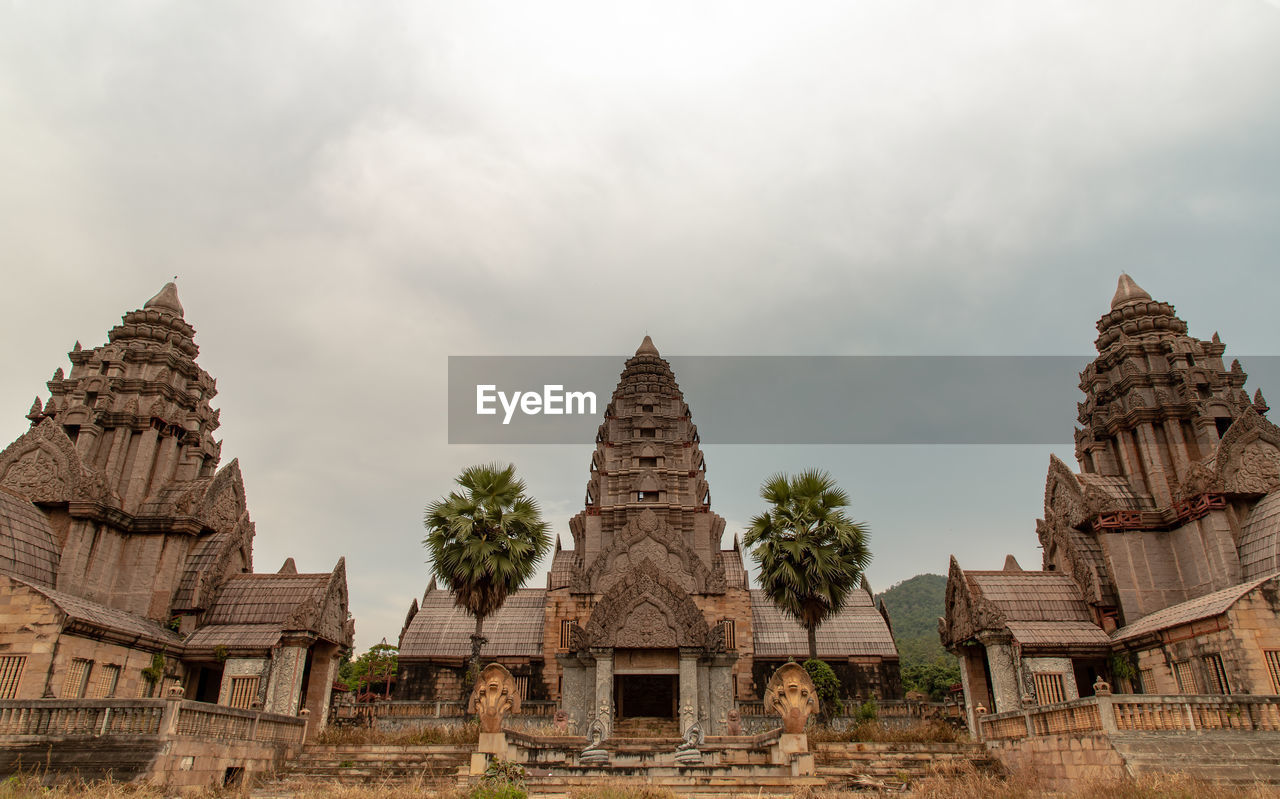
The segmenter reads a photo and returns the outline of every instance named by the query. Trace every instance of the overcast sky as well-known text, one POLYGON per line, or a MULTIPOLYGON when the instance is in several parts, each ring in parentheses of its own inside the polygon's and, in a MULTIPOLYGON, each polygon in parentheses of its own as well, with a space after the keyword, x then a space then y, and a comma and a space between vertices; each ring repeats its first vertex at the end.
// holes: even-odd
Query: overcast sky
MULTIPOLYGON (((24 432, 26 410, 77 339, 90 347, 174 275, 206 369, 218 380, 224 461, 239 456, 257 529, 255 567, 273 571, 291 554, 302 570, 326 570, 346 555, 359 648, 397 636, 407 605, 427 584, 421 512, 466 464, 514 460, 558 532, 581 506, 593 441, 576 446, 448 446, 445 372, 448 355, 617 355, 618 368, 648 332, 665 355, 1088 354, 1121 269, 1178 310, 1198 338, 1219 330, 1232 357, 1276 353, 1280 280, 1280 6, 1260 0, 1115 2, 560 2, 346 3, 0 2, 0 366, 0 444, 24 432)), ((756 489, 768 473, 819 465, 838 476, 873 535, 870 579, 877 590, 922 571, 945 573, 949 552, 970 568, 998 568, 1006 551, 1038 566, 1035 530, 1050 449, 1071 461, 1071 418, 1061 420, 1061 446, 706 447, 715 508, 736 532, 760 507, 756 489)), ((697 420, 717 413, 688 396, 697 420)))

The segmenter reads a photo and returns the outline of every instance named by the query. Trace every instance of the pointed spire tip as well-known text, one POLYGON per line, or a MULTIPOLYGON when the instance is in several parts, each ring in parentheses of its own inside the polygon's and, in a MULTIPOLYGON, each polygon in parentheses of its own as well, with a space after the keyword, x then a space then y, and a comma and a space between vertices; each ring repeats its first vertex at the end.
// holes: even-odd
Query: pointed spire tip
POLYGON ((650 336, 646 334, 641 344, 635 353, 637 356, 643 354, 658 356, 659 353, 650 336))
POLYGON ((1151 296, 1144 290, 1126 273, 1122 272, 1119 278, 1116 292, 1110 305, 1113 310, 1134 302, 1151 301, 1151 296))
POLYGON ((183 316, 183 308, 178 298, 176 284, 170 281, 155 295, 144 304, 144 308, 155 308, 173 311, 179 316, 183 316))

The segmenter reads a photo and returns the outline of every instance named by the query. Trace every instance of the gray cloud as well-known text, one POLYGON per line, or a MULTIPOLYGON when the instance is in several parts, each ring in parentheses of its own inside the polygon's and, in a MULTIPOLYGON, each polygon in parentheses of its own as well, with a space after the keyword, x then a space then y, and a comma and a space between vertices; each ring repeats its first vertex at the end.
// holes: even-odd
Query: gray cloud
MULTIPOLYGON (((0 389, 0 440, 24 430, 23 413, 75 340, 96 345, 115 321, 175 274, 207 368, 219 381, 226 455, 242 457, 263 569, 294 553, 303 568, 320 569, 347 553, 361 646, 397 633, 405 605, 425 584, 420 513, 465 464, 495 458, 516 461, 560 529, 580 504, 591 447, 447 447, 445 364, 449 354, 618 354, 620 364, 646 331, 670 354, 1087 354, 1118 272, 1128 268, 1152 294, 1176 303, 1197 336, 1220 330, 1232 353, 1274 354, 1280 119, 1277 8, 1255 0, 1221 2, 805 4, 389 3, 366 7, 324 3, 10 3, 0 10, 0 248, 7 261, 0 298, 6 379, 0 389)), ((707 448, 716 509, 739 524, 756 512, 758 481, 773 470, 822 464, 846 482, 876 537, 875 585, 942 568, 951 550, 967 565, 997 564, 1006 550, 1034 564, 1033 520, 1039 511, 1046 448, 707 448)))

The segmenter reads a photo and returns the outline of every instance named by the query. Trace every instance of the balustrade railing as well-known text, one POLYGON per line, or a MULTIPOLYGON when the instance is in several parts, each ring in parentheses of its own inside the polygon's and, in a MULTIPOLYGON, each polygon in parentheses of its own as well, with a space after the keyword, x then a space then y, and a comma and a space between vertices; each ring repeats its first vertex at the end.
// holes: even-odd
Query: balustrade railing
POLYGON ((140 699, 135 700, 103 699, 43 700, 0 700, 0 736, 48 736, 82 738, 113 736, 205 737, 228 741, 252 741, 300 745, 305 738, 306 721, 292 716, 233 708, 186 700, 140 699))
POLYGON ((1005 740, 1044 735, 1129 731, 1181 731, 1226 729, 1247 730, 1280 730, 1280 695, 1124 695, 1097 696, 1051 705, 1025 708, 1020 710, 979 717, 978 723, 980 736, 987 740, 1005 740))

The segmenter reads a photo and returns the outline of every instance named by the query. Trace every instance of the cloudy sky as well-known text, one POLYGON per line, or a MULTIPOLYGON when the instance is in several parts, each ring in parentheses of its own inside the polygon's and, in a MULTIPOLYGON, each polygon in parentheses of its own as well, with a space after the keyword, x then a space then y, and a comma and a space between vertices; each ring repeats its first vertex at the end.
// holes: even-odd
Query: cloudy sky
MULTIPOLYGON (((174 275, 206 369, 218 379, 225 458, 240 457, 257 531, 256 567, 273 571, 290 554, 303 570, 324 570, 346 555, 360 648, 397 635, 407 604, 426 584, 420 513, 466 464, 497 458, 516 462, 559 532, 581 505, 592 446, 448 446, 446 372, 448 355, 617 355, 619 368, 647 332, 666 355, 1086 355, 1122 269, 1176 308, 1200 338, 1220 330, 1231 357, 1276 353, 1280 280, 1280 5, 1259 0, 1115 2, 583 2, 323 3, 40 2, 0 1, 0 366, 0 440, 21 435, 31 401, 77 339, 89 347, 174 275)), ((1060 446, 706 447, 715 507, 736 531, 760 508, 755 490, 769 472, 821 465, 839 477, 874 534, 871 580, 877 590, 921 571, 944 572, 949 552, 967 566, 997 568, 1006 552, 1038 565, 1034 528, 1050 449, 1069 459, 1072 419, 1062 419, 1060 446)), ((717 412, 687 396, 700 422, 717 412)))

